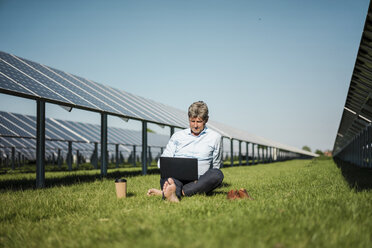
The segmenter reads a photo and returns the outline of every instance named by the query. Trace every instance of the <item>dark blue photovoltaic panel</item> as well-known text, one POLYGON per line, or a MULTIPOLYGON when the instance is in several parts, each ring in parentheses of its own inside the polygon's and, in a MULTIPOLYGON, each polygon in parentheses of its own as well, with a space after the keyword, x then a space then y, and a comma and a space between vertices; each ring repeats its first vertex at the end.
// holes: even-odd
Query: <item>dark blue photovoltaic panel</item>
POLYGON ((77 141, 84 142, 84 140, 57 124, 53 121, 49 119, 46 119, 46 134, 52 138, 54 137, 59 140, 73 141, 77 141))
POLYGON ((123 91, 119 91, 121 98, 134 102, 134 106, 136 106, 136 108, 140 108, 146 110, 147 113, 151 113, 150 116, 156 116, 156 119, 161 123, 174 123, 178 126, 179 120, 172 118, 170 111, 163 111, 155 102, 149 103, 149 100, 145 98, 137 96, 127 92, 123 91))
POLYGON ((121 108, 125 108, 128 113, 129 116, 138 117, 138 118, 147 119, 152 119, 156 120, 156 116, 151 113, 149 113, 145 110, 140 107, 142 106, 139 106, 131 102, 130 99, 123 97, 118 94, 118 90, 113 89, 113 88, 102 85, 95 82, 90 82, 87 80, 83 78, 75 76, 77 77, 77 78, 86 84, 100 92, 103 92, 107 97, 108 98, 117 104, 121 106, 121 108))
MULTIPOLYGON (((101 131, 99 126, 97 125, 90 124, 84 123, 78 123, 69 121, 70 125, 70 126, 74 126, 78 133, 83 133, 85 138, 86 138, 92 142, 95 142, 100 143, 100 138, 101 140, 100 133, 101 131)), ((65 122, 67 122, 66 120, 65 122)))
POLYGON ((10 138, 7 137, 1 137, 1 142, 4 148, 5 147, 10 147, 23 148, 32 147, 36 147, 36 145, 35 140, 29 139, 10 138))
POLYGON ((102 110, 113 113, 117 113, 119 114, 122 112, 116 108, 115 110, 115 106, 111 107, 109 103, 112 101, 105 101, 109 99, 103 97, 96 94, 98 93, 89 88, 83 85, 75 79, 66 73, 62 71, 53 68, 47 67, 50 69, 61 76, 80 88, 89 93, 90 94, 84 93, 84 99, 87 95, 91 96, 90 100, 92 98, 96 99, 96 100, 95 104, 101 108, 102 110))
POLYGON ((0 136, 17 136, 17 134, 15 134, 15 133, 11 131, 7 128, 3 126, 2 127, 1 121, 0 119, 0 125, 1 123, 0 128, 0 136))
POLYGON ((5 77, 5 76, 0 73, 0 89, 8 90, 9 91, 21 93, 29 95, 33 97, 37 96, 36 95, 29 91, 23 87, 22 87, 18 84, 5 77))
POLYGON ((126 115, 133 116, 144 118, 140 115, 139 115, 138 111, 129 111, 126 105, 127 104, 123 105, 122 102, 116 100, 118 99, 113 99, 114 97, 109 95, 105 90, 103 86, 95 83, 92 83, 85 79, 74 75, 77 79, 81 81, 79 85, 84 85, 85 89, 89 90, 90 92, 98 97, 103 100, 111 106, 118 110, 126 115))
POLYGON ((36 135, 36 122, 35 124, 30 126, 25 124, 23 121, 18 118, 18 115, 4 112, 0 112, 1 119, 3 118, 7 120, 9 122, 13 124, 16 126, 20 127, 28 133, 29 133, 28 137, 35 137, 36 135))
MULTIPOLYGON (((17 82, 21 84, 25 87, 33 92, 38 94, 39 96, 44 98, 47 99, 55 100, 61 102, 68 102, 63 98, 45 87, 41 85, 36 82, 15 69, 4 62, 4 61, 0 60, 0 71, 17 82)), ((3 84, 2 87, 4 86, 3 84)))
POLYGON ((79 125, 81 123, 73 122, 63 121, 59 120, 55 120, 55 121, 69 129, 66 129, 55 123, 52 124, 58 128, 60 128, 66 132, 66 135, 68 134, 69 138, 67 139, 67 135, 65 140, 69 140, 72 138, 74 138, 74 140, 78 140, 84 142, 86 142, 86 140, 90 140, 85 137, 84 131, 79 130, 75 128, 75 127, 79 125), (74 132, 79 135, 80 136, 78 136, 73 133, 74 132), (68 130, 72 130, 73 132, 70 131, 68 130))
POLYGON ((134 113, 144 119, 152 119, 161 122, 161 119, 152 112, 148 110, 144 107, 137 101, 125 95, 125 92, 121 92, 118 90, 106 86, 102 86, 112 97, 116 101, 121 104, 125 106, 128 110, 134 113))
POLYGON ((84 92, 77 88, 72 84, 57 75, 39 64, 22 58, 22 62, 23 61, 34 68, 34 69, 29 68, 28 72, 27 70, 28 75, 32 75, 32 77, 36 78, 45 85, 46 85, 52 89, 65 97, 77 105, 88 108, 93 109, 100 109, 93 103, 89 102, 90 98, 84 99, 84 92), (33 70, 36 69, 37 71, 33 70), (42 74, 38 73, 41 72, 42 74), (64 87, 60 86, 63 85, 64 87))
POLYGON ((123 144, 140 145, 141 143, 141 132, 128 130, 112 127, 108 129, 108 142, 114 144, 118 144, 116 143, 123 144), (138 133, 133 133, 136 132, 138 133))
POLYGON ((28 94, 32 99, 38 96, 46 100, 61 104, 67 104, 71 106, 105 112, 131 118, 146 120, 152 122, 175 126, 183 125, 184 121, 171 112, 165 105, 161 105, 143 98, 99 84, 81 77, 75 76, 56 69, 39 64, 4 52, 0 52, 0 72, 5 74, 0 79, 0 91, 3 88, 2 92, 18 95, 23 94, 28 94), (27 90, 19 87, 17 83, 21 84, 37 96, 32 97, 27 90), (15 80, 12 84, 11 80, 15 80))
POLYGON ((69 91, 44 76, 33 69, 27 65, 23 63, 18 59, 8 54, 3 54, 2 59, 9 63, 18 69, 43 85, 48 88, 56 94, 64 97, 64 101, 68 103, 74 103, 74 99, 75 100, 79 99, 73 94, 69 91))
POLYGON ((33 137, 32 134, 27 133, 27 132, 20 127, 15 126, 14 124, 7 119, 2 116, 0 116, 0 123, 8 129, 17 134, 12 136, 27 137, 33 137))
MULTIPOLYGON (((7 113, 13 115, 22 123, 24 123, 21 125, 25 125, 29 127, 27 128, 30 128, 30 133, 32 129, 32 132, 36 134, 36 117, 12 113, 7 113)), ((6 112, 0 112, 0 115, 6 116, 6 112)))

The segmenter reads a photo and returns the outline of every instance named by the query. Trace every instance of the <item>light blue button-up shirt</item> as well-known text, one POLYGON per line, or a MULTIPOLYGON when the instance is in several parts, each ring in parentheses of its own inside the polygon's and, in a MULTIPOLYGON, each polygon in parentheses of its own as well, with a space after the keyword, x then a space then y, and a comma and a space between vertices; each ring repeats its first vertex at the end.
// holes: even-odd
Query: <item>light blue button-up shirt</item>
MULTIPOLYGON (((209 168, 220 168, 222 160, 222 139, 220 134, 206 127, 198 136, 194 136, 191 132, 190 128, 183 130, 177 132, 173 134, 168 143, 164 151, 161 156, 164 157, 177 157, 198 158, 198 175, 199 177, 205 173, 209 168)), ((158 161, 158 167, 160 167, 160 163, 158 161)))

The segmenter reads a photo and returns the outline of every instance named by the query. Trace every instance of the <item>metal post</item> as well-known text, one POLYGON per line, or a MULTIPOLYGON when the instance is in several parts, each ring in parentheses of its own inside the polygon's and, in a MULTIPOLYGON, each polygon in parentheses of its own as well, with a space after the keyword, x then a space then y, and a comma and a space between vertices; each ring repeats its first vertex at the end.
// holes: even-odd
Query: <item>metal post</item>
POLYGON ((253 142, 252 145, 252 165, 255 165, 255 153, 254 148, 255 144, 253 142))
POLYGON ((20 168, 21 164, 21 152, 18 152, 18 161, 17 165, 18 163, 18 168, 20 168))
POLYGON ((372 140, 372 130, 371 126, 372 128, 371 123, 368 127, 368 145, 369 149, 368 156, 368 167, 371 168, 372 166, 372 161, 371 163, 372 155, 372 150, 371 146, 372 140))
POLYGON ((239 155, 238 153, 239 159, 239 166, 243 165, 242 164, 242 160, 241 145, 242 141, 239 140, 239 155))
POLYGON ((267 148, 269 149, 269 161, 271 164, 272 160, 272 147, 267 148))
POLYGON ((172 125, 170 128, 170 136, 171 136, 174 134, 175 130, 175 129, 172 125))
POLYGON ((148 149, 147 142, 147 123, 146 121, 142 121, 142 174, 145 175, 147 174, 147 147, 148 149))
POLYGON ((36 144, 36 187, 39 188, 43 188, 45 185, 45 101, 41 100, 37 100, 37 120, 36 127, 37 131, 36 144))
POLYGON ((115 160, 116 164, 116 168, 119 168, 119 144, 115 144, 115 156, 116 162, 115 160))
POLYGON ((68 143, 68 153, 67 157, 68 169, 70 171, 72 171, 72 164, 73 160, 72 153, 72 143, 70 140, 68 143))
POLYGON ((52 152, 52 164, 54 167, 55 163, 55 154, 53 150, 52 152))
POLYGON ((231 166, 234 166, 234 160, 233 155, 234 157, 233 150, 233 140, 231 137, 230 142, 230 149, 231 159, 230 157, 231 162, 231 166))
POLYGON ((361 166, 362 162, 361 164, 362 158, 362 147, 361 134, 359 134, 358 137, 359 155, 358 162, 358 166, 361 166))
POLYGON ((137 146, 133 145, 133 161, 132 162, 134 167, 136 167, 136 147, 137 146))
POLYGON ((61 163, 62 165, 61 160, 61 150, 62 149, 58 148, 57 159, 57 164, 60 169, 61 167, 61 163))
POLYGON ((101 175, 102 177, 106 177, 107 175, 108 159, 107 148, 107 114, 105 113, 101 113, 101 175))
POLYGON ((11 150, 12 151, 11 154, 12 152, 11 157, 11 166, 13 171, 15 168, 15 147, 12 147, 11 150))
POLYGON ((246 142, 246 165, 249 165, 249 154, 248 149, 249 151, 248 147, 249 149, 249 142, 246 142))
POLYGON ((93 159, 93 165, 95 169, 98 169, 98 144, 96 141, 94 144, 94 152, 92 157, 93 159))
POLYGON ((148 150, 148 166, 151 166, 152 155, 151 152, 151 148, 149 145, 148 150))
POLYGON ((79 150, 77 150, 76 153, 76 165, 79 170, 79 162, 80 164, 79 157, 80 159, 79 155, 80 157, 79 150))

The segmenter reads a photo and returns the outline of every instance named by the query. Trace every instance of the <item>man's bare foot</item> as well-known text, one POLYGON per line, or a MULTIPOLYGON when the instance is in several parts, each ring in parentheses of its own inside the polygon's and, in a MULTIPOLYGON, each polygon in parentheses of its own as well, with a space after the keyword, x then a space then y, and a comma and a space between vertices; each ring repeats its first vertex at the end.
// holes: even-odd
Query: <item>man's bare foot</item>
POLYGON ((162 191, 161 190, 152 188, 153 189, 149 189, 147 193, 148 196, 155 196, 162 195, 162 191))
POLYGON ((163 189, 164 195, 167 200, 171 202, 179 202, 178 196, 177 198, 175 191, 176 193, 176 186, 172 178, 169 178, 164 184, 163 189))

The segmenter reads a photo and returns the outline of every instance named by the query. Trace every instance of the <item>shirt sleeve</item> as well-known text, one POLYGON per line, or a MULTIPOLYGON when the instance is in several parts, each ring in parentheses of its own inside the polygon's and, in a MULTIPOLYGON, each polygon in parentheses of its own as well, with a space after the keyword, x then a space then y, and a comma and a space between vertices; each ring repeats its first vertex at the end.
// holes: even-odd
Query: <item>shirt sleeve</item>
POLYGON ((220 135, 219 138, 217 140, 214 151, 213 152, 213 160, 212 165, 213 163, 213 168, 215 168, 219 169, 221 165, 222 161, 222 138, 220 135))
MULTIPOLYGON (((161 155, 161 157, 174 157, 174 156, 176 149, 176 144, 174 135, 172 135, 172 136, 168 142, 168 143, 165 149, 161 155)), ((158 161, 158 168, 160 168, 160 158, 158 161)))

